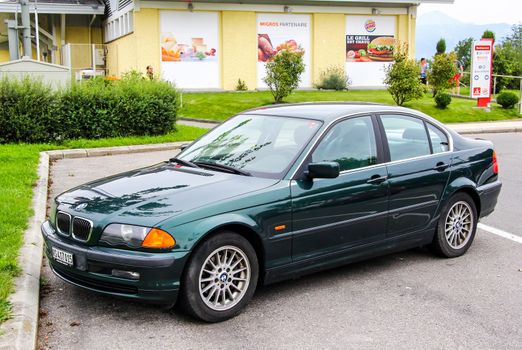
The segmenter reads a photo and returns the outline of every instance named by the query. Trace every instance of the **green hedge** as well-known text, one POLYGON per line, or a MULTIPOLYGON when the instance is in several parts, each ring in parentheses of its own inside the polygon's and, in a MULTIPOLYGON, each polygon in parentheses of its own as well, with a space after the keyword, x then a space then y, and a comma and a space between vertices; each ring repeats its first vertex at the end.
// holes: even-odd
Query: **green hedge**
POLYGON ((53 91, 42 82, 28 79, 18 80, 0 79, 0 143, 16 143, 59 142, 66 139, 88 138, 90 139, 138 135, 159 135, 168 133, 173 129, 177 112, 178 93, 168 82, 144 79, 135 75, 128 75, 119 81, 110 81, 99 79, 73 84, 68 88, 57 91, 53 91))

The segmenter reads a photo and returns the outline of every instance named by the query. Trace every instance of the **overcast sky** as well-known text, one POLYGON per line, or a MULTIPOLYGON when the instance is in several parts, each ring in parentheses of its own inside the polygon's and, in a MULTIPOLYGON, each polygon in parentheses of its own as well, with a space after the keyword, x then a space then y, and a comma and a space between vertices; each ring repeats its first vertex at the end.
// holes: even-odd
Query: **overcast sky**
POLYGON ((421 4, 418 9, 418 16, 431 11, 440 11, 463 22, 480 24, 497 23, 506 23, 513 24, 522 23, 522 0, 455 0, 453 4, 449 5, 445 4, 421 4))

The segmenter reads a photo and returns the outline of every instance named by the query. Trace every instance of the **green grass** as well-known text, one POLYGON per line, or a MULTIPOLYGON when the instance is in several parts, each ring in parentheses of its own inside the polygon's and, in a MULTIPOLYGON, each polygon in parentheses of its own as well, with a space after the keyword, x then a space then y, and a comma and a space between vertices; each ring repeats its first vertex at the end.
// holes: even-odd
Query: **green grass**
POLYGON ((71 140, 59 145, 47 144, 16 144, 0 145, 0 278, 0 322, 6 320, 10 313, 10 305, 7 299, 13 288, 13 278, 21 272, 17 262, 18 251, 23 241, 23 234, 29 218, 32 214, 31 205, 33 186, 37 179, 36 171, 39 159, 39 152, 48 150, 74 148, 87 148, 159 143, 192 140, 200 136, 208 130, 189 126, 177 125, 177 131, 161 136, 125 137, 95 140, 71 140))
MULTIPOLYGON (((262 92, 237 92, 215 93, 187 93, 183 95, 183 106, 180 112, 181 117, 223 121, 237 113, 247 109, 271 104, 273 100, 269 91, 262 92)), ((503 120, 516 118, 520 116, 516 109, 506 110, 495 104, 490 112, 472 108, 476 105, 476 101, 454 98, 448 108, 443 110, 437 108, 430 94, 426 94, 422 99, 409 102, 403 106, 421 111, 445 123, 482 121, 503 120)), ((328 91, 296 91, 287 98, 286 102, 343 101, 357 101, 374 102, 395 105, 387 90, 353 90, 340 92, 328 91)))

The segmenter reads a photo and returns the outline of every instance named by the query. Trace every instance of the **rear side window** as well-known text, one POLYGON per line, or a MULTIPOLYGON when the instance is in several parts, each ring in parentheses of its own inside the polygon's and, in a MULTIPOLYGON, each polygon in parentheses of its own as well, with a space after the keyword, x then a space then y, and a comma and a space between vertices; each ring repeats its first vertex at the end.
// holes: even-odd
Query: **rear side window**
POLYGON ((431 154, 430 145, 424 122, 416 118, 399 115, 382 115, 381 118, 385 132, 390 152, 391 161, 401 160, 431 154))
POLYGON ((445 152, 449 150, 449 144, 447 136, 441 130, 434 126, 428 123, 427 122, 427 126, 432 145, 433 151, 434 154, 439 153, 445 152))

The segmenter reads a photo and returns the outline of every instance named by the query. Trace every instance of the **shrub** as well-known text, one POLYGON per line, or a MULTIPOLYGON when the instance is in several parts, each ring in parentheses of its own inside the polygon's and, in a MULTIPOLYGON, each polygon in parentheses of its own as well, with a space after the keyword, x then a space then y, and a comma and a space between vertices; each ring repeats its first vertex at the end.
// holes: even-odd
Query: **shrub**
POLYGON ((44 141, 52 139, 56 136, 56 132, 53 126, 61 124, 61 120, 55 120, 54 115, 57 108, 57 99, 51 88, 39 80, 32 80, 26 77, 20 80, 12 80, 5 78, 0 81, 0 143, 13 142, 27 142, 31 143, 44 141))
POLYGON ((245 81, 241 79, 238 79, 236 86, 236 91, 247 91, 248 89, 248 88, 245 81))
POLYGON ((407 48, 404 44, 400 46, 397 46, 394 55, 395 63, 385 68, 385 78, 384 82, 387 86, 387 88, 396 104, 401 106, 406 102, 415 99, 422 98, 424 91, 424 86, 419 79, 420 73, 420 69, 417 63, 413 59, 409 59, 407 53, 407 48))
POLYGON ((177 110, 177 92, 168 82, 145 79, 135 74, 125 75, 120 81, 111 81, 101 78, 74 84, 60 91, 54 91, 40 82, 28 79, 20 80, 1 80, 0 85, 0 143, 15 142, 59 142, 66 139, 87 138, 92 139, 110 137, 137 135, 156 135, 168 133, 174 126, 177 110))
POLYGON ((305 66, 303 60, 303 51, 300 49, 296 51, 292 51, 285 49, 280 51, 273 57, 273 61, 266 63, 266 77, 263 79, 268 86, 273 96, 276 103, 282 102, 284 98, 288 96, 293 90, 297 88, 299 83, 301 74, 304 72, 305 66))
POLYGON ((519 102, 519 98, 515 93, 507 91, 500 93, 496 98, 497 103, 501 105, 504 109, 509 109, 514 108, 515 105, 519 102))
POLYGON ((334 66, 328 68, 320 73, 320 82, 315 86, 319 89, 326 89, 339 91, 344 90, 348 90, 350 83, 349 79, 345 73, 344 68, 338 66, 334 66))
POLYGON ((443 91, 456 85, 456 82, 451 78, 457 73, 457 69, 454 63, 456 60, 456 56, 454 53, 446 54, 444 53, 435 55, 431 69, 428 73, 428 81, 433 90, 433 96, 435 96, 438 91, 443 91))
POLYGON ((444 109, 450 104, 452 99, 450 95, 446 92, 442 91, 440 91, 435 95, 435 99, 436 105, 438 108, 444 109))

